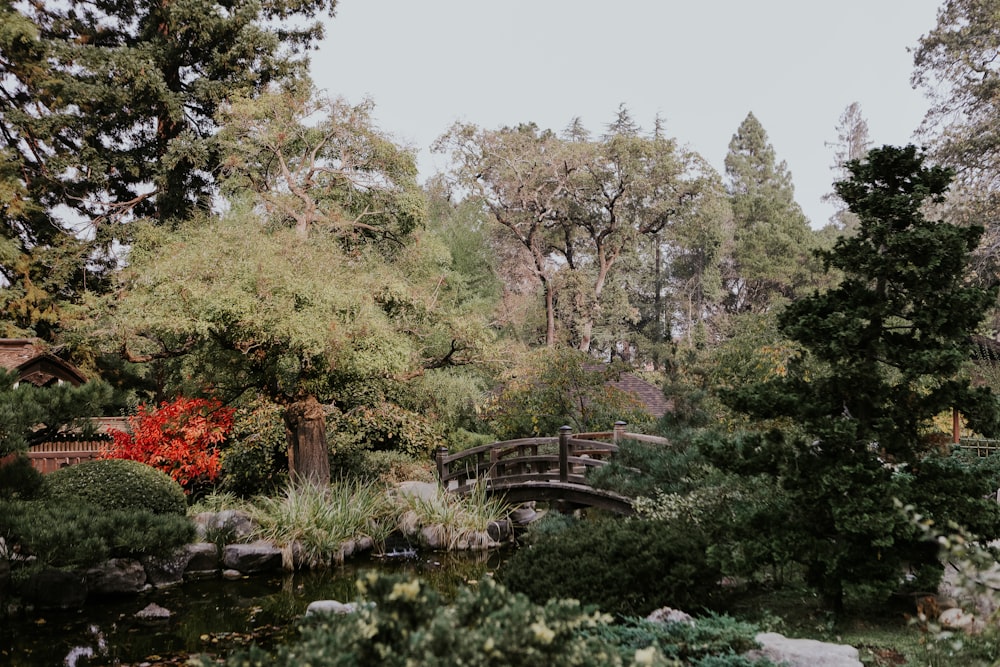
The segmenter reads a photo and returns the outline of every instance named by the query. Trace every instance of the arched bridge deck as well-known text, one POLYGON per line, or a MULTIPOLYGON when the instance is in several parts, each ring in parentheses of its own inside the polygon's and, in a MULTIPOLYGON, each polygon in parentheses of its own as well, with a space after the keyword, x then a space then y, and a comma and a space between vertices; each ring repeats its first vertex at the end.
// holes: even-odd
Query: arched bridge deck
POLYGON ((510 502, 555 501, 578 507, 597 507, 628 516, 634 512, 631 499, 609 491, 594 488, 586 481, 586 470, 605 465, 618 450, 618 441, 628 438, 668 444, 665 439, 625 432, 625 424, 619 421, 612 432, 573 434, 568 426, 562 428, 558 437, 539 437, 497 442, 449 455, 447 448, 438 448, 436 457, 439 479, 444 488, 457 493, 468 493, 477 483, 484 482, 488 492, 504 495, 510 502))

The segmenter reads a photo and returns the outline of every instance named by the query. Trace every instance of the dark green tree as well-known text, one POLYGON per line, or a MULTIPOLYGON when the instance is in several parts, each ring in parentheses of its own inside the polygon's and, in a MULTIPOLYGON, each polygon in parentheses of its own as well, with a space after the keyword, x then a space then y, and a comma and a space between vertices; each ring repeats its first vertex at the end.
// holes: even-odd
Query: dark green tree
POLYGON ((811 241, 808 221, 794 198, 794 189, 787 164, 777 161, 775 152, 762 125, 750 112, 731 140, 725 162, 727 188, 732 206, 734 225, 731 261, 725 279, 728 295, 727 311, 735 313, 765 311, 780 297, 790 298, 805 283, 811 241))
MULTIPOLYGON (((836 609, 843 605, 847 587, 863 585, 886 594, 895 586, 904 561, 938 568, 933 548, 928 550, 893 505, 892 498, 919 501, 920 488, 932 483, 935 469, 925 435, 932 417, 952 407, 961 408, 978 431, 995 434, 1000 422, 997 399, 987 388, 971 388, 961 373, 970 356, 968 338, 997 293, 968 283, 968 260, 982 233, 982 227, 960 227, 924 218, 924 205, 943 199, 951 179, 951 170, 927 166, 915 147, 882 147, 846 165, 852 179, 836 184, 837 192, 860 222, 856 236, 840 238, 832 250, 820 253, 826 266, 845 275, 839 287, 792 302, 779 317, 781 332, 805 350, 784 376, 727 394, 732 404, 760 417, 792 417, 805 436, 773 439, 745 450, 750 458, 768 458, 792 499, 793 512, 782 523, 796 528, 796 557, 807 566, 810 580, 836 609)), ((934 518, 940 523, 970 518, 951 512, 946 504, 938 504, 934 518)), ((996 521, 979 527, 996 533, 996 521)))
POLYGON ((117 0, 16 3, 0 0, 0 221, 0 277, 11 286, 0 302, 9 321, 21 331, 49 336, 60 317, 60 304, 78 299, 81 292, 101 287, 103 273, 116 262, 113 250, 126 234, 120 224, 144 216, 163 222, 188 218, 193 210, 209 207, 220 157, 214 145, 216 111, 233 95, 251 96, 305 71, 303 52, 323 34, 317 14, 335 9, 335 0, 281 0, 259 3, 170 0, 152 3, 117 0))
POLYGON ((111 389, 107 384, 97 381, 92 381, 76 387, 66 383, 50 387, 38 387, 30 383, 18 383, 17 374, 0 370, 0 457, 16 452, 23 452, 33 445, 44 442, 66 427, 75 427, 85 433, 94 431, 87 418, 101 415, 103 410, 111 401, 111 389))

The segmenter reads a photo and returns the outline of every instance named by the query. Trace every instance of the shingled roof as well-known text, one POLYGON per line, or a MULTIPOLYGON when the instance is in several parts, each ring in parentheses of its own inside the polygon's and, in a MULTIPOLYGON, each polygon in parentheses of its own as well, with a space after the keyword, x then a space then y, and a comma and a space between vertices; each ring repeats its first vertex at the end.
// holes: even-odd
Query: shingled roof
POLYGON ((27 382, 42 387, 64 382, 77 386, 86 382, 86 378, 75 366, 47 352, 41 341, 35 338, 0 338, 0 367, 18 372, 19 382, 27 382))

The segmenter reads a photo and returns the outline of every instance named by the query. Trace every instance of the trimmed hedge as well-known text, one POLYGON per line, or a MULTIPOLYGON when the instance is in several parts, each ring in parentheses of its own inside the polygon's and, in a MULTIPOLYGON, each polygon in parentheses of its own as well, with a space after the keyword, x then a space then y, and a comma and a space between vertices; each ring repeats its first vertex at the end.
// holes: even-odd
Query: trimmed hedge
POLYGON ((167 474, 148 465, 136 461, 120 459, 108 459, 88 461, 58 470, 46 476, 43 492, 45 497, 54 500, 83 501, 107 510, 146 510, 155 514, 186 514, 187 502, 184 492, 180 485, 167 474))

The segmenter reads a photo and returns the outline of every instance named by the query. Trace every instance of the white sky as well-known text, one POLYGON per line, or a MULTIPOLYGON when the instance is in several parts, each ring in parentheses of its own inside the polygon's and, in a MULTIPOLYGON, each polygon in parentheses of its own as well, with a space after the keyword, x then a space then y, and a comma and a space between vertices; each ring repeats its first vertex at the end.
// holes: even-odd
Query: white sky
POLYGON ((376 123, 401 143, 418 149, 422 180, 447 166, 444 156, 429 153, 429 145, 457 120, 493 129, 529 121, 561 133, 577 115, 594 136, 602 133, 624 102, 636 122, 649 132, 658 113, 664 119, 666 133, 704 156, 721 173, 730 138, 750 110, 761 121, 777 154, 790 168, 798 200, 815 228, 827 223, 833 208, 819 199, 831 190, 833 150, 824 144, 835 140, 838 119, 850 102, 859 102, 874 145, 909 143, 928 106, 922 92, 911 90, 912 56, 907 50, 935 26, 940 0, 513 0, 340 0, 320 50, 312 54, 312 73, 318 88, 356 104, 366 97, 374 99, 376 123))

